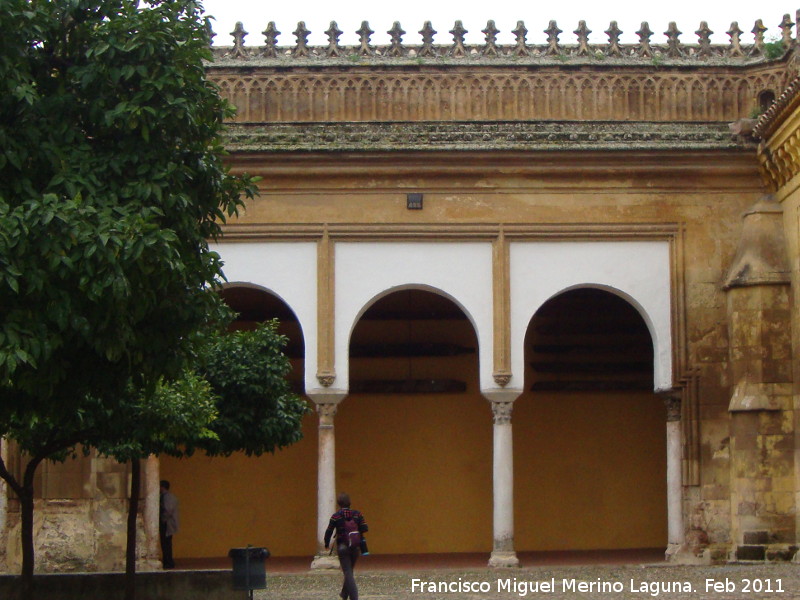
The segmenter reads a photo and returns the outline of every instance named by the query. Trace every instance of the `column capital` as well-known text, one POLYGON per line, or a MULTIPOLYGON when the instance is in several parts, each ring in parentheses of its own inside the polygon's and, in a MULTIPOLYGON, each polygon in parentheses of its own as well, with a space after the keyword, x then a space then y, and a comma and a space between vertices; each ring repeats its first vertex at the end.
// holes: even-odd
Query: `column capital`
POLYGON ((493 418, 494 424, 501 425, 511 423, 511 415, 513 408, 513 401, 508 401, 504 402, 500 401, 492 401, 491 406, 493 414, 493 418))
POLYGON ((338 405, 347 394, 332 391, 332 392, 311 393, 306 395, 314 402, 316 410, 319 415, 319 428, 332 428, 334 417, 337 411, 338 405))
POLYGON ((523 390, 513 389, 502 389, 498 388, 496 389, 482 390, 482 394, 490 403, 493 414, 494 423, 498 425, 507 424, 511 423, 511 416, 514 401, 520 396, 523 390))
POLYGON ((318 403, 316 407, 317 412, 319 415, 320 428, 333 427, 333 421, 339 404, 333 403, 318 403))
POLYGON ((664 402, 667 409, 667 422, 681 421, 682 390, 678 388, 673 388, 659 391, 658 394, 664 402))

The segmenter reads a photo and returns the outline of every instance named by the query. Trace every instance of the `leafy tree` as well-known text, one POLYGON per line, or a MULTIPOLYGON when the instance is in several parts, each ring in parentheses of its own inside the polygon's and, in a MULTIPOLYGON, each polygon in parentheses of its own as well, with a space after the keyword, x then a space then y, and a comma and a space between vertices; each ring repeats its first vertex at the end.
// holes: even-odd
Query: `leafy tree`
POLYGON ((199 439, 196 447, 211 456, 228 456, 236 451, 256 456, 293 444, 301 439, 301 420, 309 410, 307 403, 294 394, 287 379, 291 366, 283 352, 287 339, 277 333, 278 321, 272 320, 261 324, 251 331, 236 331, 213 336, 201 353, 199 371, 208 382, 217 398, 216 404, 217 416, 208 426, 214 435, 199 439))
POLYGON ((283 351, 287 339, 277 333, 277 320, 260 324, 255 330, 225 333, 215 330, 206 337, 193 372, 186 372, 181 380, 157 387, 157 393, 126 405, 111 420, 120 430, 112 433, 104 432, 103 438, 93 443, 101 453, 132 464, 132 480, 127 529, 126 570, 126 599, 131 600, 135 597, 136 521, 140 491, 140 459, 152 454, 178 456, 190 455, 199 450, 211 456, 226 456, 238 451, 257 456, 291 444, 301 439, 301 420, 309 409, 307 404, 293 393, 286 377, 292 367, 283 351))
POLYGON ((98 428, 99 434, 96 438, 84 440, 86 445, 96 447, 101 455, 110 456, 121 462, 131 462, 131 484, 127 523, 125 596, 127 600, 134 600, 136 593, 135 577, 136 569, 136 541, 137 519, 141 489, 141 458, 154 454, 183 455, 184 450, 182 445, 190 441, 199 442, 216 436, 207 426, 216 418, 216 399, 207 381, 193 371, 186 370, 181 378, 170 382, 160 381, 154 392, 146 396, 131 397, 129 402, 122 403, 107 422, 111 424, 111 430, 98 428))
POLYGON ((0 435, 16 440, 30 458, 19 481, 0 462, 0 475, 21 500, 23 547, 23 597, 31 598, 33 567, 33 473, 42 459, 62 457, 84 439, 100 439, 103 414, 112 419, 131 398, 152 396, 159 382, 176 379, 195 350, 195 332, 218 317, 221 302, 210 290, 222 276, 219 258, 206 244, 220 233, 220 223, 238 209, 241 194, 252 195, 252 181, 230 176, 222 164, 221 127, 231 109, 204 76, 203 60, 210 57, 208 31, 199 4, 190 0, 153 0, 140 6, 136 0, 3 0, 0 4, 0 196, 0 435))

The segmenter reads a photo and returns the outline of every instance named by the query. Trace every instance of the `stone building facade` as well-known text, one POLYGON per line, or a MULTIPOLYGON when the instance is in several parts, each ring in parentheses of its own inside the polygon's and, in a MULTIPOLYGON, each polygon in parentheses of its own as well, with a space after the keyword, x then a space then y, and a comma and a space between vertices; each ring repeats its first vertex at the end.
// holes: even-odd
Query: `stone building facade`
MULTIPOLYGON (((293 45, 280 45, 274 23, 266 27, 263 45, 245 45, 245 31, 237 25, 232 46, 217 46, 207 75, 239 110, 226 135, 230 167, 262 177, 259 196, 230 224, 218 246, 229 283, 221 293, 240 314, 239 326, 277 316, 290 342, 294 382, 317 411, 306 420, 304 441, 271 457, 149 461, 142 527, 142 561, 157 559, 157 480, 168 478, 181 501, 183 526, 175 541, 177 557, 215 557, 246 543, 269 546, 274 555, 307 555, 316 567, 329 565, 320 540, 339 489, 347 489, 371 522, 370 547, 383 553, 486 552, 492 566, 516 565, 521 551, 663 548, 671 561, 791 560, 800 544, 798 520, 800 407, 800 195, 796 186, 800 167, 797 23, 787 16, 778 27, 779 42, 767 42, 761 21, 746 45, 735 22, 726 45, 712 44, 704 23, 688 45, 672 23, 661 45, 644 22, 635 44, 621 43, 613 21, 605 44, 591 44, 583 21, 568 44, 551 21, 546 44, 529 44, 523 22, 514 30, 515 44, 499 45, 493 22, 484 29, 485 44, 467 44, 459 21, 448 45, 434 43, 432 25, 424 24, 421 44, 407 45, 399 23, 389 31, 390 45, 374 45, 366 22, 355 46, 340 46, 338 26, 330 24, 328 46, 309 47, 305 25, 298 24, 293 45), (435 525, 423 541, 406 526, 422 508, 435 525)), ((91 457, 63 466, 48 466, 41 475, 39 554, 46 569, 117 568, 122 564, 125 467, 91 457)), ((15 567, 16 507, 12 496, 0 495, 0 558, 15 567)))

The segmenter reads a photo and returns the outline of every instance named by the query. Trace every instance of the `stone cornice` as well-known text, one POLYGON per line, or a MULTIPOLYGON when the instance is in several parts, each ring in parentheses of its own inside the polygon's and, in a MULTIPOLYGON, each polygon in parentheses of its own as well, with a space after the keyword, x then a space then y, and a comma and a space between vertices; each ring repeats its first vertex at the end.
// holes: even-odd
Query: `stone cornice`
POLYGON ((599 150, 725 150, 756 147, 745 140, 734 138, 725 123, 649 122, 545 122, 494 121, 490 122, 385 122, 230 124, 225 134, 225 148, 234 153, 261 152, 345 152, 521 150, 528 151, 599 150))
POLYGON ((231 223, 223 226, 223 234, 218 243, 272 240, 318 240, 327 235, 334 240, 360 241, 387 240, 400 241, 425 239, 471 241, 491 241, 497 239, 501 231, 509 241, 534 239, 541 240, 672 240, 679 234, 680 226, 674 223, 606 224, 585 223, 565 224, 512 224, 492 223, 470 224, 466 223, 388 224, 353 223, 326 224, 292 223, 270 224, 266 223, 254 224, 231 223))

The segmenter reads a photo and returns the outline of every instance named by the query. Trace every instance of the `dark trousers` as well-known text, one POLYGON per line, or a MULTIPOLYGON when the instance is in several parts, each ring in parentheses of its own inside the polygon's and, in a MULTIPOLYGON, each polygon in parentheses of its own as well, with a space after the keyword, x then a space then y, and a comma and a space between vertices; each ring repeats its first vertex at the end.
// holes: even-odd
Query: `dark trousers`
POLYGON ((343 585, 340 597, 346 600, 358 600, 358 592, 354 577, 353 570, 360 553, 359 547, 349 547, 346 545, 337 545, 337 552, 339 560, 344 577, 343 585))
POLYGON ((175 567, 173 556, 172 543, 172 535, 166 535, 166 523, 160 523, 160 540, 162 555, 162 564, 164 569, 171 569, 175 567))

